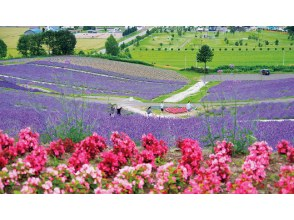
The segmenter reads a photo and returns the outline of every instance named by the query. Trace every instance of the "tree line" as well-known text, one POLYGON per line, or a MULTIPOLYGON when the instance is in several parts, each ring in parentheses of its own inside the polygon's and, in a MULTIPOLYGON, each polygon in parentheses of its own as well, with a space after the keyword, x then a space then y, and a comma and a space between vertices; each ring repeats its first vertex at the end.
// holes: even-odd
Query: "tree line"
POLYGON ((133 26, 135 27, 130 27, 132 28, 128 27, 124 32, 123 30, 122 36, 126 36, 136 31, 137 31, 137 27, 133 26))
POLYGON ((24 56, 30 56, 53 55, 70 55, 74 54, 74 49, 77 41, 75 37, 72 33, 67 30, 61 30, 56 32, 51 31, 47 31, 39 34, 27 35, 23 35, 19 38, 17 46, 17 50, 24 56), (47 49, 46 51, 43 46, 47 49))

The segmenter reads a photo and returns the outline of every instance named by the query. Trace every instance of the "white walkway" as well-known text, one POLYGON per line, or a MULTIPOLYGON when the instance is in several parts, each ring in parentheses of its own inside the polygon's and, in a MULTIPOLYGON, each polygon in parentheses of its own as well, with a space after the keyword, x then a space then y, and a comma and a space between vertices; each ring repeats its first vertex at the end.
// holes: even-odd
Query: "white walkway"
POLYGON ((208 82, 201 81, 197 83, 186 90, 177 94, 174 95, 164 100, 164 102, 177 102, 181 101, 187 97, 198 92, 204 85, 208 83, 208 82))

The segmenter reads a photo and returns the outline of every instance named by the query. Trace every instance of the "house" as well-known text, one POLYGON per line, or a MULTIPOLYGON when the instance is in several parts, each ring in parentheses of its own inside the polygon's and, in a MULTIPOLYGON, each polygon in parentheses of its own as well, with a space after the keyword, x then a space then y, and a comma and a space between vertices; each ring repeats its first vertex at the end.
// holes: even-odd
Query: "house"
POLYGON ((217 26, 209 26, 208 29, 210 31, 216 31, 217 30, 217 26))
POLYGON ((56 32, 60 30, 60 27, 58 26, 47 26, 46 29, 46 31, 51 31, 56 32))
POLYGON ((38 28, 34 28, 30 29, 24 32, 24 35, 30 35, 42 33, 42 30, 38 28))

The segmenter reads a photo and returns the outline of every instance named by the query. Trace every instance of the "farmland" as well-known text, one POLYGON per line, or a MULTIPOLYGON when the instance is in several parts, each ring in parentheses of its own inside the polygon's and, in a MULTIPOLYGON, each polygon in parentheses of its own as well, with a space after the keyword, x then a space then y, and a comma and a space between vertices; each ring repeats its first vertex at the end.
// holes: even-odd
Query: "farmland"
POLYGON ((232 63, 236 65, 293 65, 294 56, 293 47, 293 42, 287 39, 287 34, 285 33, 263 31, 261 32, 236 32, 235 34, 229 33, 219 33, 219 37, 215 37, 216 32, 194 33, 186 32, 186 34, 179 37, 177 33, 173 33, 174 37, 171 36, 172 33, 156 33, 140 41, 139 45, 130 47, 131 53, 134 59, 145 61, 163 67, 188 68, 192 66, 197 66, 202 67, 203 64, 196 63, 196 52, 202 45, 206 44, 213 48, 215 54, 212 62, 207 64, 211 68, 215 68, 221 65, 228 65, 232 63), (259 40, 249 39, 249 36, 259 36, 259 40), (235 46, 235 42, 242 41, 242 45, 235 46), (229 40, 228 44, 224 41, 225 37, 229 40), (275 43, 277 38, 279 42, 277 46, 275 43), (268 41, 268 45, 265 45, 265 41, 268 41), (206 35, 204 39, 203 35, 206 35))
MULTIPOLYGON (((221 194, 293 193, 294 132, 294 78, 292 73, 272 74, 268 76, 238 73, 231 69, 229 74, 204 74, 189 70, 178 70, 183 68, 198 65, 192 60, 200 44, 209 43, 214 49, 215 57, 208 67, 212 68, 222 65, 274 65, 293 65, 293 51, 285 33, 262 32, 256 33, 264 43, 267 39, 270 45, 258 47, 256 40, 249 39, 250 33, 221 34, 216 38, 212 32, 204 38, 188 32, 180 37, 175 33, 172 41, 168 33, 155 33, 141 41, 138 46, 129 46, 133 58, 155 64, 154 66, 142 65, 91 57, 75 56, 55 56, 13 59, 0 61, 0 193, 132 193, 171 193, 223 193, 221 194), (201 84, 200 88, 185 96, 180 93, 201 84), (182 96, 178 100, 160 103, 175 95, 182 96), (234 43, 241 39, 248 44, 238 47, 234 43), (192 100, 192 109, 188 113, 186 103, 192 100), (145 112, 149 106, 152 110, 150 115, 145 112), (279 37, 279 45, 271 44, 279 37), (223 37, 229 38, 229 43, 224 43, 223 37)), ((83 50, 95 49, 96 39, 88 39, 79 46, 85 46, 83 50)))

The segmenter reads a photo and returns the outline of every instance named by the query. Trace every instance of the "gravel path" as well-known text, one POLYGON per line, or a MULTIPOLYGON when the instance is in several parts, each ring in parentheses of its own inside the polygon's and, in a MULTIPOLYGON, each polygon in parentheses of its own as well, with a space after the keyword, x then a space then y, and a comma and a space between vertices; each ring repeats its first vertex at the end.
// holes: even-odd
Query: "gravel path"
POLYGON ((272 80, 283 79, 294 78, 294 74, 292 73, 286 74, 282 73, 284 74, 273 74, 269 75, 253 74, 227 74, 215 75, 217 74, 210 75, 206 75, 202 77, 202 80, 206 82, 211 81, 218 81, 237 80, 272 80))

